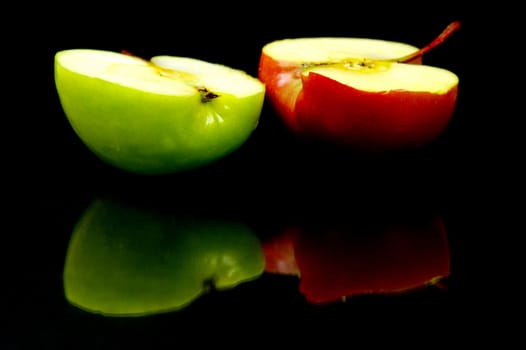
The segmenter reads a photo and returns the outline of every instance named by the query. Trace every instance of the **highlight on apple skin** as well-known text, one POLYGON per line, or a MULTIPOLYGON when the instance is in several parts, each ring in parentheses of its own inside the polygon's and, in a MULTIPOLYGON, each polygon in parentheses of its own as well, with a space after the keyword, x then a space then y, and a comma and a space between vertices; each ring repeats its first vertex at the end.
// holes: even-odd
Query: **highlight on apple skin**
MULTIPOLYGON (((407 149, 424 146, 437 139, 446 129, 456 109, 459 79, 456 74, 448 70, 423 64, 422 54, 444 40, 447 35, 442 35, 424 50, 405 43, 366 38, 320 37, 281 39, 268 43, 262 48, 257 76, 267 85, 267 97, 270 104, 292 133, 310 139, 346 146, 357 150, 378 151, 407 149)), ((460 24, 455 22, 449 32, 456 30, 460 24)))
POLYGON ((63 272, 63 281, 66 300, 72 305, 85 311, 111 317, 136 317, 177 311, 187 307, 197 299, 213 291, 221 292, 258 278, 264 272, 264 258, 259 239, 249 226, 235 220, 178 215, 169 210, 158 210, 118 199, 101 197, 94 200, 80 217, 73 230, 66 254, 63 272))
POLYGON ((264 100, 265 86, 257 79, 240 70, 192 58, 171 56, 159 56, 146 60, 124 52, 114 52, 91 49, 71 49, 57 52, 54 61, 56 89, 65 114, 75 132, 90 150, 105 162, 126 171, 151 175, 172 173, 197 168, 222 158, 240 147, 258 126, 264 100))

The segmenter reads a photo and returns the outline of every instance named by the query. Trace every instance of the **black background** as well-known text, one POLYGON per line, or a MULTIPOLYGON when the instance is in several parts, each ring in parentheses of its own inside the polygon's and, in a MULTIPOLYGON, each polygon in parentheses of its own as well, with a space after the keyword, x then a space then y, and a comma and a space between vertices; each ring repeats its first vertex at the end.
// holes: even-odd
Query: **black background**
POLYGON ((487 238, 481 223, 483 201, 491 190, 479 188, 489 163, 487 138, 483 136, 488 119, 475 107, 482 97, 475 93, 478 83, 470 62, 477 45, 476 15, 451 4, 439 4, 434 8, 396 4, 388 6, 377 3, 277 4, 259 2, 230 5, 217 2, 167 6, 160 4, 130 4, 110 9, 106 5, 82 4, 39 17, 37 8, 30 8, 35 17, 23 17, 3 44, 6 52, 16 52, 21 61, 11 65, 14 55, 4 55, 8 77, 13 79, 14 95, 8 98, 17 109, 10 109, 5 139, 6 204, 9 208, 5 250, 7 315, 6 344, 16 349, 31 343, 38 348, 119 348, 139 344, 145 347, 180 346, 184 337, 198 346, 206 341, 219 345, 238 343, 248 333, 247 347, 265 340, 285 339, 297 343, 320 337, 327 342, 344 339, 350 347, 367 331, 372 342, 382 341, 394 333, 404 341, 448 342, 451 334, 474 340, 465 324, 484 324, 486 312, 485 291, 472 287, 480 282, 482 265, 478 249, 487 238), (162 54, 193 57, 238 68, 256 76, 261 46, 276 39, 310 36, 348 36, 377 38, 406 42, 420 47, 426 44, 453 20, 460 20, 463 28, 425 57, 425 63, 454 71, 460 78, 458 105, 449 128, 438 141, 422 149, 394 154, 362 155, 297 139, 287 131, 269 106, 265 104, 259 126, 249 140, 237 151, 214 164, 186 173, 152 178, 123 173, 100 162, 77 138, 63 114, 53 82, 53 58, 56 51, 73 48, 91 48, 118 51, 125 49, 145 58, 162 54), (372 220, 379 214, 431 209, 442 214, 450 238, 452 270, 446 291, 433 288, 402 296, 359 299, 342 305, 316 307, 306 304, 297 291, 297 280, 268 275, 228 293, 205 297, 183 312, 138 319, 106 319, 78 311, 65 302, 61 279, 64 257, 73 226, 92 199, 105 193, 136 201, 169 205, 171 209, 233 217, 248 222, 262 238, 271 235, 288 223, 310 224, 345 218, 348 211, 372 220))

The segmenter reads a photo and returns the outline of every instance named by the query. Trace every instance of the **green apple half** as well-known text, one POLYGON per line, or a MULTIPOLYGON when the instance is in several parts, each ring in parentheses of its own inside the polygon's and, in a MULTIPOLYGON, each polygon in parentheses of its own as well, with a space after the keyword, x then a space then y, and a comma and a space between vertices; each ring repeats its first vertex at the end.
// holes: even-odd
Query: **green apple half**
POLYGON ((368 38, 312 37, 284 39, 271 42, 264 46, 261 53, 258 74, 261 81, 266 84, 268 99, 286 126, 295 134, 341 145, 347 145, 362 150, 392 150, 424 145, 435 139, 445 130, 451 119, 456 105, 459 79, 456 74, 445 69, 422 64, 421 55, 405 62, 399 62, 398 58, 407 57, 420 50, 416 47, 405 43, 368 38))
POLYGON ((73 305, 88 312, 111 316, 142 316, 179 310, 190 305, 195 299, 213 290, 224 291, 259 277, 264 272, 264 257, 259 239, 248 226, 240 222, 220 219, 194 219, 132 205, 113 199, 99 198, 89 206, 76 224, 67 250, 63 274, 63 280, 66 299, 73 305))
POLYGON ((240 70, 191 58, 170 56, 157 56, 148 61, 129 54, 89 49, 72 49, 57 52, 55 56, 55 83, 62 107, 72 127, 79 137, 96 155, 109 164, 131 172, 147 174, 163 174, 196 168, 219 159, 240 147, 257 127, 265 95, 265 86, 257 79, 240 70))

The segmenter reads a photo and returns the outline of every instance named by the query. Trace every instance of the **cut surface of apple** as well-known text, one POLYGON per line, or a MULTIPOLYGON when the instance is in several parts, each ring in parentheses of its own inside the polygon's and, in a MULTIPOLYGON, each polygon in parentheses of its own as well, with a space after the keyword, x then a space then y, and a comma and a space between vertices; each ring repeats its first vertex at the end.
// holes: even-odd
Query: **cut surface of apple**
POLYGON ((154 174, 168 173, 195 168, 219 159, 240 147, 257 127, 264 99, 265 87, 259 80, 242 71, 219 64, 186 57, 160 56, 147 60, 129 54, 91 49, 72 49, 58 52, 55 56, 55 81, 58 94, 65 113, 75 132, 90 149, 103 160, 117 167, 137 173, 154 174))
POLYGON ((457 75, 446 69, 424 65, 420 56, 407 63, 397 62, 398 58, 407 56, 419 50, 416 46, 377 39, 320 37, 276 40, 264 46, 261 53, 258 73, 259 79, 267 85, 267 95, 272 106, 290 129, 296 134, 363 149, 396 149, 424 145, 437 138, 446 128, 453 114, 456 105, 459 79, 457 75))
POLYGON ((457 76, 447 70, 423 65, 412 66, 408 64, 396 63, 370 63, 370 67, 364 68, 358 63, 358 68, 353 69, 351 64, 340 64, 332 66, 321 66, 303 72, 307 80, 309 75, 313 73, 321 75, 358 90, 366 92, 382 92, 386 93, 393 90, 402 90, 416 92, 424 92, 438 94, 445 94, 458 83, 457 76))
POLYGON ((395 59, 409 54, 418 50, 418 47, 408 44, 377 39, 336 37, 306 37, 304 38, 284 39, 271 42, 263 47, 263 52, 278 61, 286 61, 300 63, 308 62, 313 63, 341 62, 352 58, 357 59, 363 58, 382 60, 386 60, 395 59))

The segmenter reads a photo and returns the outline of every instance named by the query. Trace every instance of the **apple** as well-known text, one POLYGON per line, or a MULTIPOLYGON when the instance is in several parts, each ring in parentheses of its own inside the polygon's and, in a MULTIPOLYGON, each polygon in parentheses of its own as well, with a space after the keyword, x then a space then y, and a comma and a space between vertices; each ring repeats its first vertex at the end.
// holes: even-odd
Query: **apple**
POLYGON ((83 310, 107 316, 142 316, 179 310, 188 306, 198 298, 212 291, 221 292, 258 278, 264 271, 264 259, 259 239, 246 224, 233 220, 179 216, 168 210, 155 210, 115 199, 97 198, 83 213, 74 228, 66 254, 63 275, 65 296, 69 303, 83 310))
POLYGON ((317 224, 317 229, 303 224, 287 227, 278 235, 262 242, 266 263, 265 273, 289 275, 299 277, 299 291, 309 303, 322 305, 339 302, 347 298, 364 295, 392 295, 410 292, 431 285, 442 287, 442 283, 450 274, 450 259, 449 244, 443 219, 438 215, 413 221, 403 220, 381 220, 381 224, 369 225, 362 222, 317 224))
POLYGON ((428 144, 440 136, 448 126, 457 104, 459 78, 455 73, 439 67, 424 65, 422 61, 423 55, 442 42, 460 27, 460 22, 452 22, 436 39, 421 49, 405 43, 368 38, 340 37, 310 37, 281 39, 265 44, 261 51, 258 69, 258 77, 266 86, 266 93, 269 103, 292 133, 308 139, 321 141, 358 150, 377 151, 410 149, 428 144))
POLYGON ((57 52, 54 59, 56 89, 65 114, 74 131, 91 151, 104 161, 123 170, 143 174, 166 174, 196 168, 215 161, 239 148, 258 126, 266 89, 262 82, 243 71, 218 64, 187 57, 159 56, 146 60, 126 52, 115 52, 91 49, 70 49, 57 52))

